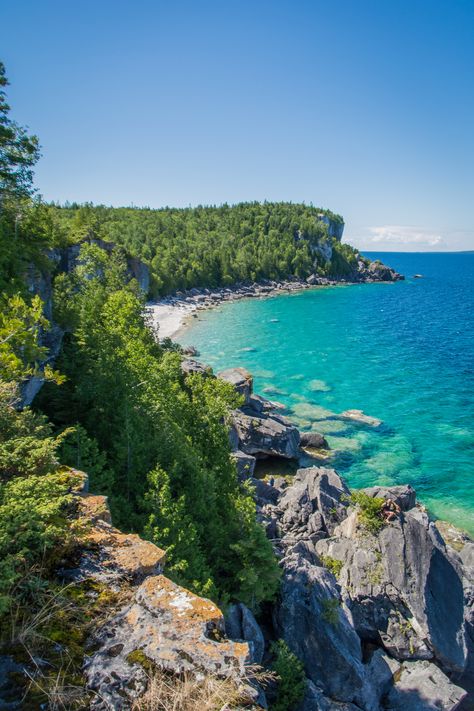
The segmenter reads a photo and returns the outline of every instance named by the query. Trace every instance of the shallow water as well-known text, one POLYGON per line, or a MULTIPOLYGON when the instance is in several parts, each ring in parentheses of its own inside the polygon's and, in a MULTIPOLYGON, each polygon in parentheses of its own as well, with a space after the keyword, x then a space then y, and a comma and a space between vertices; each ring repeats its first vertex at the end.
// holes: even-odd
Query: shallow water
POLYGON ((233 366, 244 366, 254 374, 256 392, 285 404, 299 427, 324 432, 335 451, 334 464, 352 486, 410 482, 435 516, 448 519, 474 534, 474 254, 392 254, 379 257, 408 277, 406 282, 324 288, 261 300, 244 300, 202 313, 179 340, 198 347, 201 358, 217 370, 233 366), (384 421, 378 429, 340 420, 335 415, 353 407, 384 421), (418 273, 425 275, 422 279, 411 278, 418 273))

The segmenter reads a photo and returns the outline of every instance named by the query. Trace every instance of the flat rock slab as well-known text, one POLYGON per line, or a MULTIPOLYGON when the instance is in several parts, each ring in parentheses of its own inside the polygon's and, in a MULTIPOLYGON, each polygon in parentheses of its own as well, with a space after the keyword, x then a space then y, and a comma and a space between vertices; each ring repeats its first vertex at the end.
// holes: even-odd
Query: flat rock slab
POLYGON ((133 601, 107 622, 97 635, 95 641, 100 647, 92 656, 86 666, 85 673, 89 688, 97 694, 99 700, 93 708, 108 708, 119 709, 130 708, 126 700, 142 694, 147 684, 144 662, 176 674, 200 671, 224 677, 240 678, 244 671, 244 666, 250 657, 248 644, 244 642, 233 642, 225 638, 225 627, 223 615, 217 606, 209 600, 199 597, 179 586, 162 575, 148 577, 138 588, 133 601))
POLYGON ((355 409, 351 409, 345 411, 340 414, 340 418, 354 421, 358 423, 377 428, 383 424, 381 420, 377 418, 366 415, 362 410, 355 409))
POLYGON ((467 692, 451 683, 448 678, 437 666, 425 661, 405 662, 398 676, 398 680, 388 695, 387 700, 387 711, 455 711, 467 695, 467 692))

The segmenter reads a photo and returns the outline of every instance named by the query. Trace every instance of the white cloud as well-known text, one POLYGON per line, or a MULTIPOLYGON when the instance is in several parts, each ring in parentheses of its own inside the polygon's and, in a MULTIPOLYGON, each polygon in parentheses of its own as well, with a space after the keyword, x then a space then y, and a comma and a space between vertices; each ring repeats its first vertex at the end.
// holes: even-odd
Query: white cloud
POLYGON ((411 245, 426 248, 441 247, 445 245, 442 235, 431 231, 410 226, 396 225, 385 225, 369 228, 369 234, 365 241, 369 244, 380 246, 380 244, 388 245, 405 246, 411 245))

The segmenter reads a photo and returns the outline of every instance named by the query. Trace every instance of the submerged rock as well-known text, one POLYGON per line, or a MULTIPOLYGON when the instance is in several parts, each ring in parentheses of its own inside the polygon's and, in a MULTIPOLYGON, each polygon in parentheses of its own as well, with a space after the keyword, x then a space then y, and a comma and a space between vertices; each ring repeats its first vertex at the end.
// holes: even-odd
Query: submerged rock
POLYGON ((362 410, 354 409, 344 411, 339 415, 343 419, 351 420, 361 424, 367 425, 373 427, 378 427, 382 425, 382 421, 377 418, 366 415, 364 413, 362 410))

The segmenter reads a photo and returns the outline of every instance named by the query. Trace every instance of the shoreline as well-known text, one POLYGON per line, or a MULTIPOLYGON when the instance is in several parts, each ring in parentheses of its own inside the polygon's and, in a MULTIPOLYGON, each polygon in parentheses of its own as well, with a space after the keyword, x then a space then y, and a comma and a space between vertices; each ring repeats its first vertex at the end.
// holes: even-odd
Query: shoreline
POLYGON ((373 278, 367 278, 356 281, 345 280, 341 279, 335 280, 313 275, 304 280, 296 277, 281 281, 264 280, 250 284, 240 283, 227 287, 209 288, 194 288, 184 291, 180 291, 155 301, 146 302, 145 313, 152 329, 160 340, 169 338, 173 340, 189 326, 189 319, 200 311, 208 310, 219 306, 223 303, 230 303, 246 299, 260 299, 293 294, 310 289, 339 286, 352 286, 360 284, 377 283, 392 283, 399 280, 399 276, 394 272, 395 277, 389 280, 373 278))

